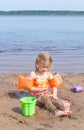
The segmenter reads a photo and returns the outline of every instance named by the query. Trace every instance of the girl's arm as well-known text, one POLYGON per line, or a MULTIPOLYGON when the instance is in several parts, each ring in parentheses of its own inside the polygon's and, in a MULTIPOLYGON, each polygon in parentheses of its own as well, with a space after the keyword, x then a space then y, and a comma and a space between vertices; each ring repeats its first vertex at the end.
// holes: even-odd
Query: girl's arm
POLYGON ((57 88, 61 86, 63 86, 64 82, 63 84, 63 80, 60 74, 56 74, 54 77, 51 73, 49 76, 49 82, 50 86, 52 89, 52 95, 54 99, 55 99, 59 98, 57 96, 57 88))
POLYGON ((58 99, 57 94, 57 89, 58 88, 54 87, 52 89, 52 95, 54 99, 58 99))

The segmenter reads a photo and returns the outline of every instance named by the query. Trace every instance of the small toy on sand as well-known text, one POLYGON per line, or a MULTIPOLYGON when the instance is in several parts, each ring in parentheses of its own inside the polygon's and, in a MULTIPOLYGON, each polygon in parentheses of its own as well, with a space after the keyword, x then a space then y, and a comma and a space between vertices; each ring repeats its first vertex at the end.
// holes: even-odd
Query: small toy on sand
POLYGON ((84 91, 83 90, 82 86, 73 86, 72 91, 76 93, 80 92, 84 91))

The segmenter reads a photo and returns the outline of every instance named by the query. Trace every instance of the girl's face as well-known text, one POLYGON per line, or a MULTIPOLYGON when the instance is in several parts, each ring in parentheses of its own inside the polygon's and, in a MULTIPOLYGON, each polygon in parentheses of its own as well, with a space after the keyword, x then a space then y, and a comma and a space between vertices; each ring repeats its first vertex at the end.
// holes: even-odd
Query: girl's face
POLYGON ((38 72, 43 73, 48 71, 49 69, 49 65, 47 63, 43 64, 40 63, 38 64, 37 65, 38 72))

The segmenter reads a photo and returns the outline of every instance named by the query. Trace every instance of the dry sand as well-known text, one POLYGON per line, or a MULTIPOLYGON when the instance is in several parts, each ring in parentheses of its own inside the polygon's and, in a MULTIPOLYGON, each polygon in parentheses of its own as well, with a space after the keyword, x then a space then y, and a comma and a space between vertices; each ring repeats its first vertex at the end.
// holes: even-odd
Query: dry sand
MULTIPOLYGON (((84 92, 75 93, 71 91, 71 88, 75 85, 81 85, 84 89, 84 74, 67 74, 69 75, 62 77, 64 78, 65 86, 58 89, 58 93, 59 97, 61 97, 67 99, 71 101, 71 107, 72 115, 68 117, 60 117, 56 118, 50 113, 46 110, 37 106, 36 107, 36 114, 30 117, 23 116, 19 107, 19 98, 23 96, 27 96, 29 92, 21 90, 23 91, 21 91, 17 90, 18 78, 18 74, 0 74, 0 130, 64 130, 84 130, 84 92)), ((22 75, 27 75, 25 74, 24 74, 22 75)))

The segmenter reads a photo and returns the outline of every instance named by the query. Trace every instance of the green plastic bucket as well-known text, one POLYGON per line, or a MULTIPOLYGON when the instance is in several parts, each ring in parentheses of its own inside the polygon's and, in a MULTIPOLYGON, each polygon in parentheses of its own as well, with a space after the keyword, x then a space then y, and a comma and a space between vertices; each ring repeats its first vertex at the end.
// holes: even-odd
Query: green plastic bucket
POLYGON ((37 99, 34 97, 22 97, 24 98, 20 98, 20 104, 22 112, 22 114, 26 116, 30 116, 34 114, 35 114, 35 108, 37 99))

